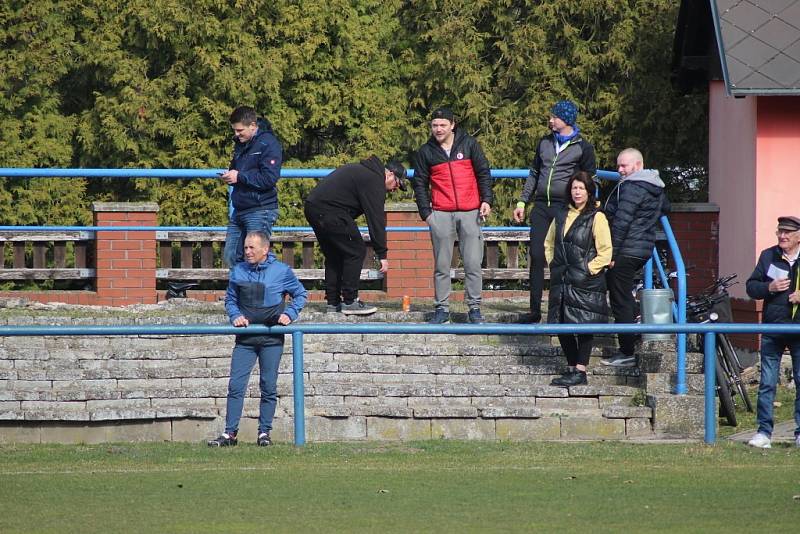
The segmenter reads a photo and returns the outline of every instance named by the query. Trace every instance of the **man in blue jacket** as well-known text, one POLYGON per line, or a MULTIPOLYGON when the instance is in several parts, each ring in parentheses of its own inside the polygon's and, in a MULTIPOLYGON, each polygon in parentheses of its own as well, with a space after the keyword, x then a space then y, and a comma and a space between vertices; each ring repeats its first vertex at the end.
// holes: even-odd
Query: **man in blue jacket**
MULTIPOLYGON (((800 252, 800 218, 793 216, 778 217, 777 236, 778 244, 762 251, 755 269, 747 281, 746 288, 749 297, 763 301, 762 323, 800 323, 800 263, 798 259, 800 252)), ((773 406, 779 375, 781 359, 784 351, 787 347, 791 355, 795 388, 794 416, 795 420, 795 445, 800 448, 800 387, 796 387, 800 380, 800 335, 762 335, 760 351, 761 370, 757 404, 757 432, 747 444, 759 448, 770 448, 773 428, 773 406)))
POLYGON ((233 111, 229 119, 234 135, 234 150, 229 170, 221 175, 221 179, 230 186, 230 204, 232 209, 227 230, 223 258, 227 265, 232 267, 242 259, 243 236, 252 231, 261 231, 270 237, 272 228, 278 217, 278 199, 276 185, 279 178, 282 162, 282 148, 274 134, 268 121, 257 116, 256 112, 252 107, 240 106, 233 111))
MULTIPOLYGON (((225 300, 226 311, 233 326, 245 328, 251 324, 268 325, 287 325, 296 320, 307 299, 307 292, 288 265, 279 262, 269 250, 269 237, 261 231, 247 233, 244 246, 245 261, 235 265, 231 272, 225 300), (284 299, 287 294, 291 297, 291 302, 285 306, 284 299)), ((278 369, 283 349, 283 334, 241 334, 236 336, 236 342, 233 350, 227 399, 225 432, 220 436, 208 442, 209 447, 235 446, 238 441, 237 434, 248 382, 254 363, 258 360, 259 366, 261 398, 257 442, 259 446, 271 446, 270 432, 276 406, 278 369)))

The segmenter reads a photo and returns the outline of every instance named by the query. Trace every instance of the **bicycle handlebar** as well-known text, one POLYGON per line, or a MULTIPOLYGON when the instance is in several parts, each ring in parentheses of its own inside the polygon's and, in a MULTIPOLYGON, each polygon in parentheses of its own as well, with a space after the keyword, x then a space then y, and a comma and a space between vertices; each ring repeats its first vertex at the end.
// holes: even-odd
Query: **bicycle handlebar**
POLYGON ((689 298, 689 300, 699 300, 713 295, 719 293, 723 293, 727 294, 727 289, 733 285, 738 284, 738 281, 732 282, 738 275, 735 273, 727 276, 718 278, 715 282, 703 290, 698 296, 689 298))

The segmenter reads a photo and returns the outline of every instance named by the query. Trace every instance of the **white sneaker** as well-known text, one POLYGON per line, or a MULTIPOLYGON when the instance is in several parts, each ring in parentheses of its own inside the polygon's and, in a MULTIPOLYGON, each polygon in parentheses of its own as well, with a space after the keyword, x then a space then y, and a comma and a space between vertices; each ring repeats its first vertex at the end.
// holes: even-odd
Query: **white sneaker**
POLYGON ((361 301, 357 299, 349 304, 345 303, 341 303, 341 312, 345 315, 369 315, 374 313, 377 311, 377 307, 368 305, 361 301))
POLYGON ((748 443, 749 446, 759 448, 771 448, 771 438, 764 434, 759 432, 754 435, 748 443))
POLYGON ((636 359, 635 355, 630 356, 623 354, 625 353, 617 352, 611 356, 600 360, 600 363, 605 366, 618 367, 632 367, 636 366, 636 359))

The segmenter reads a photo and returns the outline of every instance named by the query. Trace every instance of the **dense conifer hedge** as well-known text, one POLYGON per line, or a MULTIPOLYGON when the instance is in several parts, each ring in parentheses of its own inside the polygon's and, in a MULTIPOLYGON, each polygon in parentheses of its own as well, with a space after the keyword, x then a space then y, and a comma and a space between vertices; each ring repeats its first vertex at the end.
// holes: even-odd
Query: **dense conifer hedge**
MULTIPOLYGON (((544 133, 548 107, 557 99, 570 98, 580 106, 579 126, 596 147, 601 168, 613 168, 615 152, 629 144, 642 148, 648 165, 665 170, 676 190, 684 192, 687 179, 702 192, 706 158, 706 98, 702 95, 681 96, 672 89, 669 78, 677 2, 670 0, 326 0, 126 0, 8 0, 0 8, 0 167, 65 167, 206 168, 227 166, 231 140, 227 116, 234 105, 251 104, 270 119, 284 146, 287 167, 330 167, 374 153, 409 160, 412 153, 427 137, 427 115, 434 106, 450 105, 461 119, 463 127, 479 138, 494 168, 527 167, 537 139, 544 133)), ((77 224, 90 222, 89 203, 94 200, 152 200, 160 203, 162 224, 222 225, 226 221, 225 188, 215 181, 0 179, 0 219, 6 224, 77 224)), ((283 210, 280 224, 303 224, 299 199, 312 182, 284 181, 279 185, 283 210)), ((492 223, 506 224, 522 181, 497 183, 498 202, 492 223)))

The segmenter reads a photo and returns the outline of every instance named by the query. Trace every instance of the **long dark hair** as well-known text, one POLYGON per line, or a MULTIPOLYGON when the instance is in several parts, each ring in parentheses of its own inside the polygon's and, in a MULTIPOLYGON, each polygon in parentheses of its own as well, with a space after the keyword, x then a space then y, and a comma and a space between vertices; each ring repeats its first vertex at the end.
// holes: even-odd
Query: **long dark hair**
POLYGON ((571 196, 571 190, 573 183, 577 181, 583 184, 587 192, 587 201, 585 205, 581 210, 582 214, 596 209, 596 186, 590 174, 584 171, 577 171, 568 181, 566 187, 566 194, 569 199, 569 204, 573 207, 577 208, 571 196))

